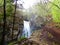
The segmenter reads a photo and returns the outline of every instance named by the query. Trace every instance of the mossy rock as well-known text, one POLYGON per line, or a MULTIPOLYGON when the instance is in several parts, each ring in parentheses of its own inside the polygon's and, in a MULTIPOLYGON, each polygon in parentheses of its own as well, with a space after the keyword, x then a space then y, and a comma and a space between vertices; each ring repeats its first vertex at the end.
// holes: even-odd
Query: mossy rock
POLYGON ((18 39, 18 42, 20 42, 24 40, 27 40, 27 38, 22 36, 22 37, 18 39))
POLYGON ((13 45, 18 44, 16 42, 12 42, 7 45, 13 45))

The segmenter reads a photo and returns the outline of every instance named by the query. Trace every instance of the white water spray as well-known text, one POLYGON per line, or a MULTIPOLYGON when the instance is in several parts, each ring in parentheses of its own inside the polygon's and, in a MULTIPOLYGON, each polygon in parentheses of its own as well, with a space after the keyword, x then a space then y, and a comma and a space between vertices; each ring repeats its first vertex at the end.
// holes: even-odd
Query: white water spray
POLYGON ((31 33, 30 26, 30 22, 28 21, 24 21, 24 25, 23 32, 23 36, 27 37, 28 39, 30 37, 31 33))

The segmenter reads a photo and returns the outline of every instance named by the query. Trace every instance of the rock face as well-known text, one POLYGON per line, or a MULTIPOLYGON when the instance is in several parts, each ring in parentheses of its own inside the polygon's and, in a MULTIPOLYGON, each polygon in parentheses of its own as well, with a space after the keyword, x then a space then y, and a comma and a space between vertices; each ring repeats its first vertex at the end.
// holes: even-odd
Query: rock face
POLYGON ((26 40, 25 40, 22 42, 17 45, 38 45, 40 44, 36 42, 28 39, 26 40))
POLYGON ((44 30, 48 31, 49 32, 58 40, 59 40, 60 43, 60 35, 59 37, 60 33, 60 24, 54 23, 49 23, 45 25, 44 30))
POLYGON ((50 33, 42 29, 41 29, 39 30, 34 31, 32 35, 31 36, 30 40, 32 40, 36 42, 40 45, 59 45, 59 43, 51 39, 54 39, 54 36, 50 33))
POLYGON ((30 38, 29 39, 25 39, 18 43, 20 44, 17 45, 60 45, 60 43, 57 42, 51 39, 54 39, 54 36, 45 30, 41 29, 39 30, 34 31, 30 38))

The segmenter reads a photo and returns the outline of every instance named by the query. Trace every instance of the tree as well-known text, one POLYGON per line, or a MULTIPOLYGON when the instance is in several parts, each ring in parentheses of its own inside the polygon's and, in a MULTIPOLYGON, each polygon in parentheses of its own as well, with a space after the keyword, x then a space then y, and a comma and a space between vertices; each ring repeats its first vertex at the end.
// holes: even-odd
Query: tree
POLYGON ((52 4, 52 8, 51 8, 53 19, 54 22, 60 22, 60 0, 55 0, 50 4, 52 4))
POLYGON ((15 21, 15 19, 16 15, 15 17, 16 13, 17 4, 17 0, 16 0, 15 9, 13 17, 13 23, 12 34, 12 41, 13 39, 13 33, 15 21))
POLYGON ((40 24, 41 27, 41 24, 39 23, 44 22, 42 23, 46 22, 47 18, 46 16, 49 15, 51 15, 51 6, 49 4, 51 3, 47 2, 45 3, 38 3, 32 6, 32 8, 29 8, 29 12, 31 17, 33 17, 35 18, 29 18, 31 19, 38 25, 40 24), (33 16, 33 15, 34 15, 35 16, 33 16), (33 19, 34 19, 35 20, 33 20, 33 19), (44 21, 41 21, 42 20, 44 21))
MULTIPOLYGON (((11 1, 10 0, 4 0, 2 1, 2 0, 0 0, 0 9, 2 10, 0 11, 0 24, 1 24, 0 26, 1 26, 0 29, 1 31, 0 31, 0 37, 2 35, 2 41, 0 40, 1 41, 1 45, 4 45, 4 42, 5 42, 5 37, 7 33, 6 31, 8 30, 6 29, 8 24, 7 24, 9 21, 7 21, 9 18, 8 17, 10 17, 10 21, 12 17, 11 16, 13 15, 14 7, 13 7, 12 2, 11 2, 12 0, 11 1), (3 30, 1 28, 3 26, 3 30)), ((1 38, 0 39, 1 39, 1 38)))
POLYGON ((6 28, 6 0, 4 0, 4 16, 3 20, 4 22, 3 27, 2 38, 1 45, 5 45, 5 38, 6 32, 5 34, 6 28))

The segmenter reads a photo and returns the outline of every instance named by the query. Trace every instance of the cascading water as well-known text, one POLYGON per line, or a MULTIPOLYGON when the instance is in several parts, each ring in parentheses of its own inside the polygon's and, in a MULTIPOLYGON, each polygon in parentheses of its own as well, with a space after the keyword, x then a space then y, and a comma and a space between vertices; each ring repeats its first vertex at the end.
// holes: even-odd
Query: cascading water
POLYGON ((23 36, 29 38, 31 34, 30 23, 29 21, 24 21, 24 25, 23 32, 23 36))

